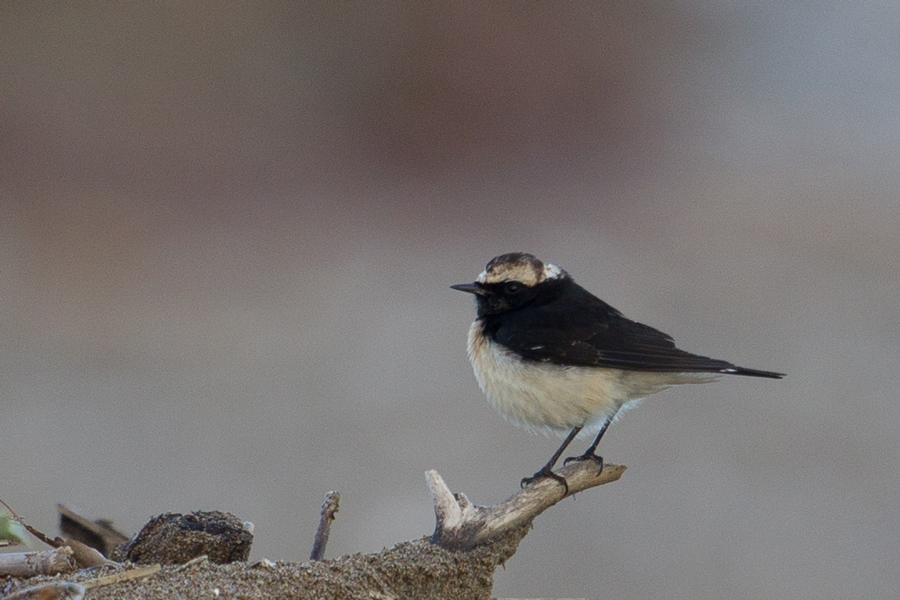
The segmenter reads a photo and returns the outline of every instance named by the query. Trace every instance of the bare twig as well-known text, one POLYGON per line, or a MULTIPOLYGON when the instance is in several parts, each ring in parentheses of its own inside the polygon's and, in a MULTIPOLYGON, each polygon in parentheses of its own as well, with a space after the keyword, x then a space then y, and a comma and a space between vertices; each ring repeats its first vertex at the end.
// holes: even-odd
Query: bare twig
POLYGON ((2 504, 10 513, 16 520, 19 520, 19 517, 16 513, 6 502, 1 499, 0 500, 0 504, 2 504))
MULTIPOLYGON (((564 488, 554 479, 543 479, 520 491, 502 503, 488 507, 473 505, 463 493, 453 494, 436 471, 426 472, 428 483, 433 495, 436 518, 436 528, 432 538, 433 542, 447 549, 464 549, 471 548, 497 538, 510 531, 531 523, 537 515, 566 497, 564 488)), ((627 467, 608 464, 598 474, 596 464, 590 461, 572 463, 557 472, 566 479, 570 495, 619 479, 627 467)))
POLYGON ((20 524, 26 530, 39 540, 54 548, 59 548, 62 544, 54 541, 38 530, 25 523, 23 519, 4 501, 0 498, 0 503, 8 510, 14 520, 20 524))
POLYGON ((150 566, 121 571, 110 575, 89 580, 82 582, 85 589, 95 588, 146 577, 155 574, 161 570, 161 564, 155 564, 150 566))
POLYGON ((66 547, 48 550, 32 552, 0 554, 0 575, 6 575, 16 577, 31 577, 44 574, 48 575, 75 572, 75 563, 73 549, 66 547))
POLYGON ((98 550, 82 542, 75 539, 66 539, 56 538, 56 541, 60 541, 66 547, 73 549, 75 562, 79 568, 87 568, 97 566, 121 566, 121 565, 108 559, 98 550))
POLYGON ((34 536, 41 541, 50 546, 54 548, 59 548, 63 546, 62 542, 58 540, 52 539, 47 536, 42 532, 29 525, 26 523, 20 521, 25 529, 34 536))
POLYGON ((340 493, 331 491, 326 494, 321 513, 320 520, 310 557, 310 560, 315 561, 322 560, 330 533, 331 524, 334 520, 339 509, 340 499, 340 493))
POLYGON ((205 564, 209 562, 209 557, 206 555, 202 555, 192 559, 185 563, 175 568, 175 572, 186 570, 199 565, 205 564))

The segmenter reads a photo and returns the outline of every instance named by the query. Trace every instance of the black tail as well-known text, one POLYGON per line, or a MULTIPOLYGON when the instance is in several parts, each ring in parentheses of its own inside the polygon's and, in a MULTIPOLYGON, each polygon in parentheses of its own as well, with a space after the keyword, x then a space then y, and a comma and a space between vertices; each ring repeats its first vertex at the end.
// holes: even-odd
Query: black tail
POLYGON ((759 377, 778 379, 784 378, 786 374, 780 373, 746 368, 734 366, 721 369, 720 372, 726 374, 730 374, 746 376, 759 377))

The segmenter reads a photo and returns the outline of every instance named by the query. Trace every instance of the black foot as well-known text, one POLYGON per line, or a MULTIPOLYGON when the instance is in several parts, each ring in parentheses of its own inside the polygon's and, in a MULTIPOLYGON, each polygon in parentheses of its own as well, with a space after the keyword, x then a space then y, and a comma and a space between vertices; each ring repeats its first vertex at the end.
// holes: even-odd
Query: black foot
POLYGON ((563 464, 566 465, 572 462, 588 461, 589 460, 597 463, 599 467, 598 474, 601 472, 604 466, 604 462, 602 456, 597 455, 592 452, 589 452, 579 456, 569 457, 565 459, 563 464))
POLYGON ((565 478, 555 473, 546 467, 544 467, 533 475, 532 477, 523 478, 520 483, 520 487, 524 488, 543 478, 550 478, 558 482, 563 486, 565 491, 564 495, 569 495, 569 490, 567 482, 565 478))

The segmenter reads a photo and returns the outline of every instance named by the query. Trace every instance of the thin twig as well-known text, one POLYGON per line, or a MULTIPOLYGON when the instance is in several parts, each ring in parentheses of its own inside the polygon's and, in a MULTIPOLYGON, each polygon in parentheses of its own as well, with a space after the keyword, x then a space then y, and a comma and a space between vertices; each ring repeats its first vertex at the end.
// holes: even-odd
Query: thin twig
POLYGON ((10 513, 16 520, 19 520, 19 518, 15 511, 4 501, 0 498, 0 504, 2 504, 10 513))
POLYGON ((48 545, 54 548, 59 548, 63 545, 60 541, 51 539, 43 533, 24 522, 20 516, 4 501, 0 498, 0 503, 9 511, 13 518, 15 520, 21 524, 26 530, 38 539, 48 545))
POLYGON ((331 491, 326 494, 321 513, 320 520, 310 557, 310 560, 317 561, 323 558, 330 532, 331 522, 334 520, 339 509, 340 499, 340 493, 331 491))
POLYGON ((146 577, 159 572, 161 568, 161 564, 155 564, 150 566, 122 571, 117 572, 110 575, 89 580, 82 582, 83 586, 87 589, 110 585, 122 582, 146 577))
POLYGON ((178 572, 184 570, 189 569, 201 564, 205 564, 209 562, 209 558, 208 555, 202 555, 196 557, 177 567, 173 572, 178 572))
POLYGON ((55 539, 51 539, 40 531, 34 528, 26 523, 20 521, 27 531, 44 543, 54 548, 61 548, 64 544, 60 541, 55 539))

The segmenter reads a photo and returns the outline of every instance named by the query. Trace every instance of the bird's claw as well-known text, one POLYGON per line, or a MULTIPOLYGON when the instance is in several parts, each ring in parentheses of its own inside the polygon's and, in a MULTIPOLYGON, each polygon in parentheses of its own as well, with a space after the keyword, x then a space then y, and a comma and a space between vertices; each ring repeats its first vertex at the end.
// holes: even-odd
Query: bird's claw
POLYGON ((520 487, 524 488, 543 478, 549 478, 554 480, 561 484, 564 488, 564 496, 569 495, 569 488, 566 479, 562 476, 545 467, 540 470, 530 477, 523 478, 520 483, 520 487))
POLYGON ((582 455, 570 457, 566 458, 563 462, 564 466, 572 462, 588 461, 589 460, 594 462, 598 464, 599 468, 598 473, 602 472, 604 465, 604 461, 602 456, 590 452, 582 455))

